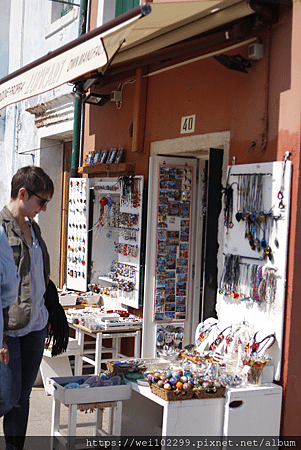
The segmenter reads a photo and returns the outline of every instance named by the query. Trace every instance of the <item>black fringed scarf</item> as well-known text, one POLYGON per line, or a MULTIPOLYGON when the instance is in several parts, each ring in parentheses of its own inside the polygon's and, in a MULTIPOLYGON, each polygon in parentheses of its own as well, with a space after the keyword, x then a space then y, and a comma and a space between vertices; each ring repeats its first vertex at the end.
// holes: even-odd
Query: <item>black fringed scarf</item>
POLYGON ((56 356, 66 351, 68 345, 69 335, 69 328, 67 319, 63 308, 59 301, 57 289, 54 283, 50 279, 49 281, 45 295, 45 304, 47 309, 49 313, 48 328, 48 332, 45 344, 46 348, 50 345, 52 340, 52 356, 56 356))

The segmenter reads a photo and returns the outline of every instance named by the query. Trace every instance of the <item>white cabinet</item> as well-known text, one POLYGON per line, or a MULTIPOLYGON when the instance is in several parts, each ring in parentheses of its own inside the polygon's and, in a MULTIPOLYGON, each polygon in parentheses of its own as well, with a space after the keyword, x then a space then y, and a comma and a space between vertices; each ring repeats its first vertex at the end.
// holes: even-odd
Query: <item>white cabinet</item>
POLYGON ((225 411, 223 432, 225 437, 230 436, 279 436, 280 428, 281 407, 282 397, 282 388, 274 384, 265 384, 254 388, 249 386, 236 389, 230 389, 226 391, 225 411))

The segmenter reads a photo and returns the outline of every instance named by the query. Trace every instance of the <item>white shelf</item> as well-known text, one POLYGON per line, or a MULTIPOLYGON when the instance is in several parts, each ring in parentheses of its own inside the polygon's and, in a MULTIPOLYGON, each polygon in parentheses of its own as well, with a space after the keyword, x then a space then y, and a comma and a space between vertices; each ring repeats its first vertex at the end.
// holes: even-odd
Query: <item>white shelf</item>
POLYGON ((99 280, 104 281, 109 283, 113 283, 113 280, 111 278, 103 276, 99 276, 98 278, 99 280))

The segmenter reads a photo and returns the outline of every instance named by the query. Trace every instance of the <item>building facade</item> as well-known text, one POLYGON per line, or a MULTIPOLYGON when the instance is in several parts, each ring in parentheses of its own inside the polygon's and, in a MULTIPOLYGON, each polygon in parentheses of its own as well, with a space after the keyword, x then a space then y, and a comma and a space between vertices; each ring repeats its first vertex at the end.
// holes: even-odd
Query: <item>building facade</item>
MULTIPOLYGON (((284 333, 282 352, 282 369, 280 382, 284 390, 281 429, 281 434, 287 436, 299 436, 300 401, 298 361, 300 357, 300 350, 296 338, 298 333, 300 312, 298 267, 299 263, 299 229, 300 149, 300 30, 301 10, 299 2, 253 2, 254 14, 208 32, 180 44, 128 61, 112 63, 111 71, 91 88, 92 93, 106 94, 116 90, 122 90, 122 107, 118 109, 112 101, 103 107, 86 105, 83 144, 83 154, 92 150, 124 146, 124 161, 136 163, 136 173, 144 176, 150 188, 152 180, 148 178, 149 157, 157 154, 175 156, 206 154, 209 148, 223 148, 225 164, 251 164, 284 160, 287 151, 293 167, 291 199, 289 242, 288 246, 284 333), (245 60, 249 60, 250 45, 254 42, 263 43, 264 58, 252 61, 252 67, 247 69, 246 73, 226 69, 212 56, 222 53, 233 56, 240 54, 245 60), (195 118, 194 131, 182 134, 182 118, 195 118), (224 34, 225 41, 219 40, 221 30, 224 34)), ((163 3, 153 0, 152 5, 163 3)))
MULTIPOLYGON (((209 161, 210 149, 220 149, 223 153, 222 175, 216 184, 225 186, 226 165, 259 164, 289 159, 292 163, 290 222, 287 256, 287 272, 285 282, 285 309, 280 383, 284 391, 281 427, 281 436, 298 436, 301 411, 300 375, 299 370, 300 349, 298 337, 300 311, 298 270, 300 266, 299 212, 300 170, 301 68, 300 41, 301 7, 298 1, 232 2, 226 6, 224 2, 212 2, 220 11, 213 8, 208 15, 199 12, 200 5, 211 2, 187 2, 186 19, 179 20, 168 6, 178 8, 181 2, 152 0, 154 21, 141 39, 143 48, 134 42, 114 57, 105 73, 90 73, 71 81, 77 86, 77 94, 85 97, 89 94, 107 95, 118 92, 123 96, 121 101, 110 101, 102 107, 85 104, 82 110, 81 151, 79 155, 79 174, 83 173, 84 157, 90 151, 124 147, 123 163, 135 164, 135 173, 143 176, 150 191, 152 180, 149 176, 150 156, 192 157, 209 161), (213 56, 228 55, 236 69, 232 70, 228 59, 224 66, 213 56), (156 10, 156 4, 167 9, 156 10), (160 25, 160 12, 164 20, 160 25)), ((75 93, 66 85, 51 92, 6 107, 5 132, 4 136, 6 172, 13 173, 17 167, 34 162, 46 169, 54 178, 58 195, 41 224, 44 231, 55 239, 54 254, 60 255, 58 241, 65 230, 61 227, 61 208, 66 207, 66 200, 61 204, 64 143, 72 141, 72 100, 75 93), (55 217, 56 229, 48 217, 55 217)), ((10 25, 11 41, 20 49, 18 39, 23 36, 22 62, 9 60, 9 73, 77 36, 77 21, 75 5, 66 15, 55 20, 58 5, 48 2, 49 24, 38 33, 33 25, 43 14, 31 14, 25 9, 20 23, 29 33, 22 32, 22 26, 13 30, 10 25), (51 31, 56 21, 67 20, 68 14, 73 20, 58 31, 51 31), (30 51, 32 39, 45 42, 39 53, 30 51)), ((89 22, 91 31, 115 18, 117 9, 114 2, 91 0, 89 22)), ((221 202, 221 190, 216 202, 221 202)), ((7 177, 1 182, 7 185, 7 177)), ((198 318, 199 310, 193 312, 198 318)))

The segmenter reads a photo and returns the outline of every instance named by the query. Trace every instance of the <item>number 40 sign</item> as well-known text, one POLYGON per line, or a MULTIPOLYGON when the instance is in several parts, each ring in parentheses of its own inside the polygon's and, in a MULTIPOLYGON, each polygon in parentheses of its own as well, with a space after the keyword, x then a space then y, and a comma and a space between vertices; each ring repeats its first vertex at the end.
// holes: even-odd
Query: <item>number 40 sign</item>
POLYGON ((186 116, 181 118, 181 127, 180 134, 191 133, 195 131, 195 115, 190 115, 192 116, 186 116))

